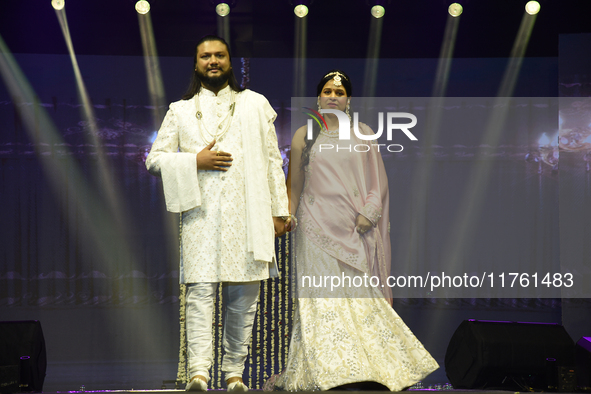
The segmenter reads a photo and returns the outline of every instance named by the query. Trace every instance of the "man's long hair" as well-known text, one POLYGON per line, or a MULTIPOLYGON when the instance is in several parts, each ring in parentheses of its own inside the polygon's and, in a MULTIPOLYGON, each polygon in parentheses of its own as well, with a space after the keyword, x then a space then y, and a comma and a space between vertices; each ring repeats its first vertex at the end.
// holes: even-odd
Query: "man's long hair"
MULTIPOLYGON (((192 78, 189 86, 186 92, 182 97, 183 100, 188 100, 192 98, 199 93, 202 87, 202 82, 196 70, 197 66, 197 49, 203 42, 210 41, 218 41, 224 44, 228 52, 230 62, 230 66, 232 66, 231 59, 231 55, 229 47, 226 41, 222 38, 218 36, 214 35, 207 35, 202 37, 195 47, 195 51, 193 69, 192 78)), ((244 90, 238 83, 236 79, 232 68, 228 79, 228 83, 231 89, 237 92, 240 92, 244 90)))

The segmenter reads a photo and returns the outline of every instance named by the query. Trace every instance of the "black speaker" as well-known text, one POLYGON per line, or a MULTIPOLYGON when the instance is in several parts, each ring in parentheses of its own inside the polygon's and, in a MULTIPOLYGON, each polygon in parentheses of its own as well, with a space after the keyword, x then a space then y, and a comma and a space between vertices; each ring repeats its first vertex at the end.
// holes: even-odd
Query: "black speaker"
POLYGON ((519 391, 530 389, 546 390, 551 389, 558 390, 560 367, 574 368, 574 342, 560 324, 465 320, 460 325, 451 338, 446 352, 445 361, 446 374, 455 389, 501 389, 519 391))
POLYGON ((10 366, 0 366, 0 394, 7 394, 16 393, 20 391, 19 384, 19 365, 14 365, 10 366))
POLYGON ((586 388, 588 391, 591 387, 591 337, 582 337, 576 344, 575 354, 576 360, 576 373, 578 386, 582 388, 586 388))
MULTIPOLYGON (((19 386, 21 391, 42 392, 43 383, 45 378, 47 361, 45 343, 40 321, 18 321, 16 322, 0 322, 0 367, 5 367, 3 376, 11 381, 13 373, 8 373, 13 370, 18 367, 19 386)), ((0 381, 0 386, 11 386, 14 382, 6 382, 0 381)))

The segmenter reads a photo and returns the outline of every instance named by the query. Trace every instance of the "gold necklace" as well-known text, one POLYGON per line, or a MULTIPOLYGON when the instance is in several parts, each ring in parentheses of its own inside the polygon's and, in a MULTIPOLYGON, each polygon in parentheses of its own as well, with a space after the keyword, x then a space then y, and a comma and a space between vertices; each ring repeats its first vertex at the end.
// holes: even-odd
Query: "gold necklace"
POLYGON ((320 133, 327 136, 328 137, 333 138, 338 137, 339 133, 339 129, 337 127, 337 129, 333 131, 329 131, 324 127, 323 126, 320 132, 320 133))

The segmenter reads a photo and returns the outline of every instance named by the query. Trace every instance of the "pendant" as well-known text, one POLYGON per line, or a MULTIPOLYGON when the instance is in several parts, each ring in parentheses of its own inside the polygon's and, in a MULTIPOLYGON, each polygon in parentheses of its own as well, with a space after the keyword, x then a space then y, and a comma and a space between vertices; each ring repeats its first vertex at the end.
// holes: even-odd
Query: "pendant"
POLYGON ((196 117, 199 121, 200 119, 201 121, 202 115, 201 111, 197 111, 196 113, 196 117))

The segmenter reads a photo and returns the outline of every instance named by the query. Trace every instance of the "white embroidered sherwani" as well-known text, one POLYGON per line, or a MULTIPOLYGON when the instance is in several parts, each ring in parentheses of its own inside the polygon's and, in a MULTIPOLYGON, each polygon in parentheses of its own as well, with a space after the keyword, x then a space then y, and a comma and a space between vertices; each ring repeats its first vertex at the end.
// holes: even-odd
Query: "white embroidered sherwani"
POLYGON ((277 115, 266 99, 260 94, 247 90, 236 94, 235 114, 229 117, 229 108, 231 99, 230 88, 226 87, 216 94, 206 89, 201 89, 199 96, 202 118, 200 122, 196 117, 196 96, 189 100, 182 100, 171 104, 146 161, 149 172, 162 176, 166 204, 169 211, 182 213, 181 258, 180 283, 219 282, 245 282, 265 279, 277 275, 274 248, 274 229, 272 216, 289 216, 284 174, 273 121, 277 115), (223 130, 230 120, 230 129, 218 139, 213 149, 231 153, 233 160, 228 171, 197 171, 196 155, 212 141, 212 135, 223 130))

